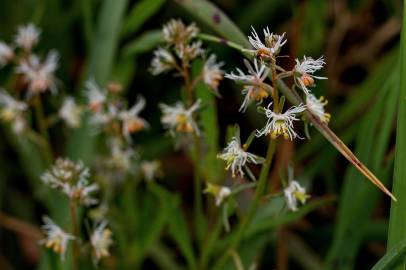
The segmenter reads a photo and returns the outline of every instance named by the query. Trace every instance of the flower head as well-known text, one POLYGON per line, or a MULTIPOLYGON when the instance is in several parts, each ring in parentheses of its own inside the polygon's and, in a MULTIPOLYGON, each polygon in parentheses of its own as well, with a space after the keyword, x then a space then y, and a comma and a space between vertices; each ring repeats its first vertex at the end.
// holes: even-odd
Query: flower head
POLYGON ((40 245, 41 244, 45 245, 46 248, 48 248, 52 249, 55 253, 59 253, 63 261, 64 257, 65 259, 65 254, 67 250, 67 246, 69 241, 74 239, 74 237, 64 231, 57 225, 48 217, 44 215, 43 219, 44 225, 42 225, 42 228, 46 236, 46 238, 40 241, 40 245))
POLYGON ((82 108, 76 104, 74 98, 70 97, 66 97, 63 102, 61 109, 59 111, 59 116, 66 122, 69 127, 76 128, 80 126, 81 118, 82 108))
POLYGON ((310 94, 306 95, 306 107, 324 123, 327 124, 330 120, 331 116, 330 114, 325 112, 324 107, 325 106, 327 105, 328 101, 322 97, 321 96, 318 100, 313 94, 310 94))
POLYGON ((86 83, 86 95, 88 100, 88 104, 91 111, 96 112, 100 112, 102 109, 104 102, 105 104, 107 94, 105 89, 100 88, 97 84, 94 79, 89 79, 86 83))
POLYGON ((173 19, 163 26, 163 36, 166 42, 173 45, 178 46, 183 45, 181 44, 186 44, 193 38, 198 34, 199 30, 194 23, 191 24, 187 26, 179 19, 177 20, 173 19))
POLYGON ((217 156, 218 158, 223 159, 226 163, 226 170, 231 168, 232 176, 235 177, 237 173, 244 177, 244 173, 242 169, 248 163, 258 164, 263 163, 264 159, 260 157, 246 151, 241 145, 240 139, 238 135, 233 137, 227 146, 222 153, 217 156))
POLYGON ((29 51, 38 43, 41 32, 41 30, 31 23, 29 23, 29 24, 21 26, 19 26, 16 37, 15 38, 15 42, 17 46, 26 50, 27 51, 29 51))
POLYGON ((146 181, 151 181, 158 177, 162 176, 161 165, 161 164, 159 161, 155 160, 151 161, 142 161, 140 165, 141 171, 146 181))
POLYGON ((266 116, 268 120, 264 128, 260 130, 257 130, 257 137, 270 134, 272 138, 276 138, 281 135, 283 135, 284 139, 288 139, 292 140, 298 137, 300 138, 293 128, 293 121, 298 121, 299 119, 295 115, 302 112, 306 109, 301 103, 299 106, 293 106, 283 113, 276 113, 271 110, 270 107, 272 103, 270 103, 267 108, 264 108, 266 116))
POLYGON ((176 60, 174 57, 171 52, 166 49, 160 48, 159 48, 154 51, 154 56, 151 62, 151 66, 150 71, 153 75, 157 75, 172 70, 176 65, 176 60))
POLYGON ((124 136, 128 139, 130 138, 130 134, 144 129, 148 127, 148 123, 142 118, 138 116, 138 115, 145 106, 145 98, 141 97, 139 97, 137 102, 133 107, 128 110, 120 112, 119 115, 119 119, 123 121, 122 128, 122 132, 124 136))
POLYGON ((89 169, 85 167, 82 162, 74 162, 68 159, 58 158, 53 166, 41 176, 42 181, 47 184, 51 187, 59 190, 68 196, 72 200, 74 200, 86 206, 92 205, 97 203, 97 199, 91 197, 91 193, 99 189, 96 183, 89 185, 88 176, 89 178, 89 169))
POLYGON ((254 28, 252 28, 251 36, 248 37, 249 41, 255 50, 256 55, 262 59, 267 59, 265 60, 273 59, 279 53, 282 46, 287 42, 285 38, 285 33, 279 35, 271 33, 268 27, 263 29, 264 37, 264 43, 260 38, 254 28))
POLYGON ((310 57, 306 58, 306 56, 303 57, 305 58, 301 61, 295 58, 296 64, 294 68, 295 76, 294 76, 296 84, 307 94, 311 93, 310 92, 308 88, 309 87, 315 86, 314 79, 327 79, 326 77, 322 77, 311 75, 322 68, 325 64, 324 58, 322 57, 321 57, 316 60, 310 57))
POLYGON ((269 68, 266 67, 264 63, 260 62, 260 63, 254 58, 254 68, 246 59, 244 62, 248 70, 248 74, 246 74, 239 69, 237 69, 238 74, 231 73, 224 76, 227 78, 233 80, 239 83, 243 84, 244 87, 242 92, 245 96, 244 100, 239 110, 240 111, 244 112, 248 106, 252 101, 262 102, 263 99, 269 96, 268 90, 272 88, 264 82, 269 72, 269 68))
POLYGON ((14 56, 14 53, 12 48, 5 43, 0 41, 0 68, 7 64, 14 56))
POLYGON ((170 134, 174 136, 178 132, 183 132, 190 133, 195 132, 198 136, 200 133, 198 126, 193 118, 193 113, 199 109, 201 101, 198 100, 189 108, 187 110, 182 102, 177 102, 174 106, 170 106, 165 104, 159 104, 163 114, 161 118, 161 121, 165 128, 169 130, 170 134))
POLYGON ((231 192, 230 188, 226 187, 227 186, 222 186, 209 183, 207 183, 207 186, 205 190, 204 189, 204 193, 208 193, 213 195, 215 198, 215 204, 216 206, 220 206, 223 201, 229 196, 230 196, 231 192))
POLYGON ((223 78, 223 73, 224 73, 221 69, 221 68, 224 64, 224 62, 222 62, 216 63, 216 55, 213 54, 209 56, 209 57, 205 63, 203 69, 203 79, 204 83, 217 93, 219 84, 220 82, 223 78))
POLYGON ((202 47, 202 42, 198 41, 197 42, 193 42, 189 44, 182 44, 178 46, 175 50, 178 57, 185 63, 189 63, 189 61, 194 59, 199 56, 203 55, 205 51, 202 47))
POLYGON ((284 194, 288 208, 292 211, 296 211, 297 209, 298 201, 302 204, 304 204, 309 197, 310 199, 310 195, 306 194, 306 191, 304 187, 300 186, 300 184, 296 181, 292 180, 291 182, 290 180, 289 186, 284 189, 284 194))
POLYGON ((42 64, 39 57, 35 55, 30 55, 27 59, 23 60, 17 68, 17 73, 23 74, 28 83, 28 96, 30 97, 37 94, 44 92, 49 89, 52 93, 56 93, 56 78, 54 77, 54 73, 58 66, 58 59, 59 57, 57 52, 51 51, 47 56, 42 64))
POLYGON ((103 219, 97 226, 91 235, 90 240, 93 249, 93 253, 94 257, 97 262, 101 259, 110 256, 109 248, 113 245, 112 233, 110 229, 108 228, 107 227, 107 221, 103 219))

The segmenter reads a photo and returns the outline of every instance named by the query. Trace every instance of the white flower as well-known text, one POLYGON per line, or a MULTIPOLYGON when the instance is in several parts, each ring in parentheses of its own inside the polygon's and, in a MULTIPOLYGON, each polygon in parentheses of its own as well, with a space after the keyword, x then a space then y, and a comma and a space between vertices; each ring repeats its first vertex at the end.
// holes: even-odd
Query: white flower
POLYGON ((159 161, 155 160, 153 161, 145 161, 141 162, 140 167, 143 175, 146 181, 151 181, 158 177, 162 175, 161 167, 161 163, 159 161))
POLYGON ((87 99, 88 99, 89 108, 94 112, 100 112, 104 103, 105 103, 107 94, 105 89, 101 89, 97 84, 94 79, 89 79, 88 81, 87 79, 85 86, 87 99))
POLYGON ((293 128, 293 121, 298 121, 299 119, 295 115, 302 112, 306 109, 301 103, 299 106, 293 106, 283 113, 276 113, 271 110, 270 107, 272 103, 270 103, 267 108, 264 108, 266 116, 268 120, 264 128, 260 130, 257 130, 257 137, 270 134, 272 138, 276 138, 280 135, 283 135, 284 139, 288 139, 292 140, 298 137, 300 138, 293 128))
POLYGON ((255 52, 258 57, 267 59, 271 59, 275 57, 279 53, 282 46, 287 42, 285 38, 285 33, 279 35, 271 33, 268 27, 263 29, 264 35, 264 42, 262 42, 254 28, 252 28, 251 36, 248 37, 250 44, 255 48, 255 52))
POLYGON ((51 187, 59 190, 68 196, 72 200, 74 200, 86 206, 92 205, 97 203, 97 199, 92 198, 90 194, 97 190, 98 190, 98 184, 93 184, 89 185, 88 181, 89 173, 89 169, 85 167, 82 162, 74 162, 68 159, 58 158, 53 166, 41 176, 42 181, 47 184, 51 187))
POLYGON ((69 241, 74 239, 74 237, 64 231, 57 225, 48 217, 44 215, 43 219, 44 225, 42 225, 42 228, 46 236, 46 238, 40 241, 40 245, 41 244, 45 245, 46 248, 48 248, 52 249, 55 253, 59 253, 62 259, 63 260, 64 260, 67 249, 68 243, 69 241))
POLYGON ((0 90, 0 104, 1 108, 0 113, 1 118, 6 122, 10 122, 14 121, 19 117, 23 115, 23 114, 27 109, 27 104, 23 102, 19 101, 15 99, 4 90, 0 90))
POLYGON ((198 34, 199 30, 194 23, 190 24, 191 25, 185 26, 184 24, 181 20, 177 20, 173 19, 163 26, 163 36, 166 42, 176 46, 187 43, 198 34))
POLYGON ((204 193, 208 193, 213 195, 215 198, 215 204, 217 207, 220 206, 223 201, 229 196, 230 196, 231 192, 230 188, 229 188, 225 186, 221 186, 209 183, 207 183, 207 186, 205 190, 204 189, 204 193))
POLYGON ((200 133, 198 126, 193 118, 193 113, 199 109, 201 101, 198 100, 189 108, 187 110, 182 102, 176 102, 175 106, 171 106, 164 104, 159 104, 163 114, 161 118, 161 121, 165 128, 169 130, 170 134, 174 136, 176 132, 186 132, 188 133, 195 132, 198 136, 200 133))
POLYGON ((321 96, 318 100, 313 94, 310 94, 306 95, 306 105, 308 109, 324 123, 327 124, 330 120, 331 116, 330 114, 325 112, 324 107, 325 106, 327 105, 328 101, 322 97, 321 96))
POLYGON ((7 64, 14 56, 14 53, 12 48, 5 43, 0 41, 0 68, 7 64))
POLYGON ((51 51, 47 56, 43 63, 41 63, 40 58, 35 55, 31 55, 26 59, 22 60, 22 61, 17 68, 17 72, 24 75, 29 85, 28 88, 28 97, 44 92, 48 89, 55 94, 57 90, 56 85, 56 78, 54 77, 54 73, 58 66, 58 60, 59 56, 56 51, 51 51))
POLYGON ((114 139, 110 141, 111 155, 107 161, 107 164, 111 167, 115 169, 117 169, 125 171, 129 170, 131 166, 131 160, 134 156, 135 155, 134 151, 130 148, 123 148, 122 144, 122 140, 114 139))
POLYGON ((99 188, 98 184, 94 183, 90 185, 89 184, 87 179, 83 178, 79 179, 75 184, 66 183, 63 183, 62 190, 62 192, 66 194, 71 200, 74 200, 81 204, 85 206, 89 206, 94 205, 98 203, 98 200, 92 197, 91 193, 93 193, 99 189, 99 188))
POLYGON ((80 126, 82 109, 81 108, 81 107, 77 105, 73 97, 66 97, 63 102, 61 109, 59 111, 59 116, 66 122, 69 127, 76 128, 80 126))
POLYGON ((92 115, 90 120, 91 124, 95 126, 97 129, 112 122, 114 120, 118 120, 119 118, 119 109, 116 104, 112 103, 108 103, 107 110, 103 111, 104 110, 99 111, 95 111, 92 115))
POLYGON ((224 76, 227 78, 233 80, 244 85, 243 91, 242 92, 245 97, 239 111, 244 112, 250 103, 255 100, 260 103, 265 98, 269 96, 268 90, 272 88, 268 84, 264 83, 264 81, 269 73, 269 69, 261 61, 258 65, 258 61, 254 58, 254 69, 246 59, 244 62, 248 70, 248 74, 246 74, 237 68, 238 74, 231 73, 224 76))
POLYGON ((111 256, 110 255, 109 248, 113 245, 112 234, 111 230, 107 227, 107 222, 108 221, 104 220, 100 222, 91 235, 90 240, 93 250, 93 254, 96 261, 97 263, 100 259, 111 256))
POLYGON ((295 77, 295 83, 307 94, 311 93, 307 87, 315 86, 314 85, 314 79, 327 79, 326 77, 322 77, 311 75, 315 72, 321 69, 325 64, 325 62, 323 56, 315 60, 313 58, 304 56, 304 58, 301 62, 297 59, 295 59, 296 63, 294 70, 295 74, 294 79, 295 77))
POLYGON ((244 173, 242 169, 248 163, 258 164, 263 163, 264 159, 246 151, 242 148, 239 136, 234 136, 231 140, 227 146, 219 156, 218 154, 218 158, 223 159, 226 163, 226 170, 231 169, 232 175, 234 178, 238 172, 242 176, 244 176, 244 173))
POLYGON ((41 30, 31 23, 28 24, 23 26, 19 26, 17 34, 15 38, 15 42, 17 46, 22 48, 26 50, 26 51, 30 51, 34 45, 35 46, 38 43, 40 34, 41 34, 41 30))
POLYGON ((121 111, 119 114, 119 119, 123 121, 122 128, 122 132, 124 136, 128 139, 130 138, 130 134, 144 129, 148 127, 148 123, 142 118, 137 115, 144 109, 145 105, 145 98, 141 97, 139 97, 137 103, 127 111, 121 111))
POLYGON ((176 65, 176 60, 172 54, 172 53, 167 50, 162 48, 159 48, 154 51, 154 56, 151 62, 151 66, 150 71, 153 75, 157 75, 168 71, 173 69, 176 65))
POLYGON ((222 62, 216 63, 216 55, 213 54, 209 56, 209 57, 205 63, 203 69, 203 80, 206 85, 216 92, 217 92, 220 81, 223 79, 223 73, 224 73, 221 69, 221 68, 224 64, 224 62, 222 62))
POLYGON ((175 50, 177 55, 181 59, 186 63, 195 58, 204 54, 205 51, 202 47, 201 49, 202 43, 203 42, 199 41, 198 42, 194 42, 190 44, 182 44, 178 46, 175 50))
POLYGON ((297 207, 298 201, 303 204, 305 203, 308 198, 310 198, 310 197, 306 192, 305 188, 301 186, 298 182, 293 180, 294 181, 290 181, 289 186, 284 189, 284 194, 288 208, 292 211, 297 211, 297 207))

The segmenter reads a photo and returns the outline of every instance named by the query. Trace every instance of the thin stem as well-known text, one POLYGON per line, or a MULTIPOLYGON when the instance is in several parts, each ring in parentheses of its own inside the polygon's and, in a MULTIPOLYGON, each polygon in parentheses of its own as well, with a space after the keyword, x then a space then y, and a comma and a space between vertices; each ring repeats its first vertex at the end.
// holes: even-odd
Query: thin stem
POLYGON ((277 140, 270 140, 268 147, 266 159, 261 170, 260 175, 257 186, 255 196, 247 215, 243 218, 239 227, 235 235, 227 249, 216 263, 214 269, 221 269, 228 257, 231 252, 237 249, 239 245, 242 240, 246 230, 250 224, 259 206, 262 197, 266 190, 266 186, 270 167, 272 163, 274 153, 275 153, 276 146, 277 140))
POLYGON ((36 119, 38 122, 38 126, 40 133, 43 138, 44 143, 43 144, 44 151, 46 156, 46 158, 51 164, 52 160, 52 156, 53 156, 48 133, 47 129, 47 125, 46 123, 47 121, 44 115, 42 103, 40 96, 36 96, 34 102, 34 107, 36 119))
POLYGON ((205 34, 200 34, 196 37, 204 41, 209 41, 218 43, 223 44, 227 46, 235 49, 238 50, 244 54, 246 54, 249 52, 244 47, 238 44, 228 40, 216 36, 205 34))
POLYGON ((73 242, 72 263, 72 268, 73 270, 77 270, 78 268, 79 251, 79 247, 77 241, 77 240, 79 236, 79 229, 77 219, 77 205, 75 201, 71 201, 70 204, 71 227, 71 231, 72 235, 77 239, 73 242))

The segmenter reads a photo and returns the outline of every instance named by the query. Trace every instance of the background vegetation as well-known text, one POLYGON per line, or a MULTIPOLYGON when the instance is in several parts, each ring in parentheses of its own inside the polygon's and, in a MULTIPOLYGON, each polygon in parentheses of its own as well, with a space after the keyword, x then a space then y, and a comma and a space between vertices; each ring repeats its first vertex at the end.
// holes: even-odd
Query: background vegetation
MULTIPOLYGON (((211 1, 219 10, 201 0, 76 0, 72 1, 32 0, 2 0, 0 11, 0 40, 11 40, 18 25, 33 22, 43 29, 39 51, 58 50, 62 56, 57 76, 61 82, 61 91, 81 98, 85 80, 91 75, 100 83, 114 81, 123 84, 128 102, 132 104, 140 93, 146 98, 148 104, 142 116, 151 123, 148 132, 135 135, 132 139, 142 147, 140 152, 143 159, 160 159, 164 176, 152 186, 142 184, 121 186, 116 188, 108 217, 114 234, 112 257, 97 266, 101 269, 206 269, 224 250, 224 244, 217 239, 217 233, 206 234, 196 224, 219 231, 211 218, 197 221, 193 208, 193 165, 188 155, 173 149, 172 140, 164 134, 160 121, 159 102, 172 103, 178 99, 180 85, 177 79, 167 75, 158 78, 151 75, 149 69, 153 51, 161 42, 160 29, 170 18, 181 18, 186 22, 196 21, 202 32, 215 34, 243 44, 252 24, 257 29, 268 26, 276 33, 287 32, 288 44, 281 53, 295 57, 325 55, 327 64, 325 71, 328 80, 320 82, 314 92, 328 98, 327 110, 333 115, 329 126, 389 188, 395 179, 395 195, 399 201, 391 206, 390 199, 372 185, 333 148, 315 129, 311 130, 312 139, 302 143, 284 141, 278 145, 269 180, 270 190, 280 190, 280 171, 289 164, 294 164, 296 174, 307 186, 313 198, 297 212, 279 215, 281 202, 264 203, 244 236, 238 252, 246 270, 254 262, 262 269, 370 269, 386 254, 374 269, 392 269, 404 258, 406 227, 405 144, 406 116, 404 68, 406 60, 403 50, 406 46, 405 34, 400 41, 403 3, 399 0, 311 0, 301 1, 255 0, 221 0, 211 1), (202 243, 209 246, 207 254, 202 253, 202 243), (237 27, 228 24, 226 14, 237 27)), ((0 130, 0 269, 70 269, 69 263, 59 263, 59 258, 36 244, 41 217, 45 213, 62 222, 66 222, 66 202, 44 189, 39 177, 49 166, 38 148, 22 137, 13 136, 4 124, 0 130)), ((228 126, 239 122, 244 139, 259 125, 257 115, 253 110, 243 114, 237 112, 240 105, 240 88, 225 79, 218 88, 223 98, 202 97, 212 102, 211 112, 219 117, 213 124, 209 115, 204 125, 210 126, 210 149, 213 155, 226 144, 228 126)), ((62 128, 52 130, 50 136, 55 155, 82 160, 93 169, 97 170, 96 154, 101 140, 93 135, 88 125, 72 132, 62 128)), ((242 58, 238 52, 219 44, 206 44, 225 63, 224 70, 229 71, 242 64, 242 58)), ((215 161, 207 167, 208 178, 220 170, 222 161, 215 161)), ((247 192, 238 200, 243 210, 249 203, 253 194, 247 192)), ((253 151, 265 156, 266 147, 264 142, 253 145, 253 151)), ((0 70, 0 85, 4 86, 11 70, 0 70)), ((292 68, 295 63, 287 58, 282 65, 292 68)), ((234 269, 235 265, 229 260, 223 269, 234 269)), ((210 197, 204 196, 204 204, 212 202, 210 197)), ((84 263, 90 270, 96 266, 84 263)))

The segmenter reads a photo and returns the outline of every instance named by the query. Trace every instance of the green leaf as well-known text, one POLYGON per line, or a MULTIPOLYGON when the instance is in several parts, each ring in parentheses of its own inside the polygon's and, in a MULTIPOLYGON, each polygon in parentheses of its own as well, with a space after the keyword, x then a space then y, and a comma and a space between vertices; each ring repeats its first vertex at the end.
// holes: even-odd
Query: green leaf
MULTIPOLYGON (((406 115, 406 78, 404 75, 406 71, 406 1, 404 1, 403 10, 403 17, 401 37, 401 46, 399 59, 400 61, 400 91, 398 99, 399 103, 396 139, 395 165, 394 172, 393 189, 394 193, 400 200, 396 203, 392 202, 390 216, 388 239, 388 249, 394 248, 399 242, 406 238, 406 165, 406 115)), ((396 269, 404 269, 406 266, 406 261, 403 259, 402 263, 396 269)))
POLYGON ((123 48, 123 53, 122 53, 125 57, 129 57, 148 52, 156 48, 159 44, 163 42, 163 39, 161 30, 151 30, 146 32, 145 32, 141 35, 130 42, 123 48))
POLYGON ((406 240, 404 239, 403 239, 394 247, 387 252, 378 262, 371 270, 391 270, 395 269, 396 265, 405 258, 406 254, 406 240))
POLYGON ((130 13, 123 24, 122 32, 123 36, 137 31, 143 24, 146 21, 156 13, 162 6, 165 2, 165 0, 142 0, 137 3, 134 6, 131 10, 130 13))
MULTIPOLYGON (((119 32, 121 25, 122 17, 126 8, 128 0, 105 0, 102 4, 98 18, 98 22, 97 29, 89 61, 88 72, 88 76, 92 77, 100 84, 104 84, 108 79, 113 68, 114 61, 119 40, 119 32)), ((92 128, 86 119, 80 128, 75 130, 67 143, 67 156, 74 159, 80 159, 87 163, 90 161, 93 155, 95 144, 95 138, 92 134, 92 128)))
POLYGON ((193 250, 192 242, 186 220, 180 206, 179 199, 177 196, 173 195, 164 189, 159 186, 152 183, 151 189, 158 197, 162 199, 166 206, 166 210, 169 216, 169 234, 174 240, 183 256, 184 256, 187 262, 190 269, 196 269, 196 261, 195 256, 193 250))
POLYGON ((208 1, 204 0, 175 0, 173 1, 186 10, 190 13, 195 17, 200 20, 212 29, 213 31, 222 36, 225 37, 231 41, 239 44, 245 47, 250 47, 250 44, 243 33, 239 29, 227 16, 226 14, 213 4, 208 1))

